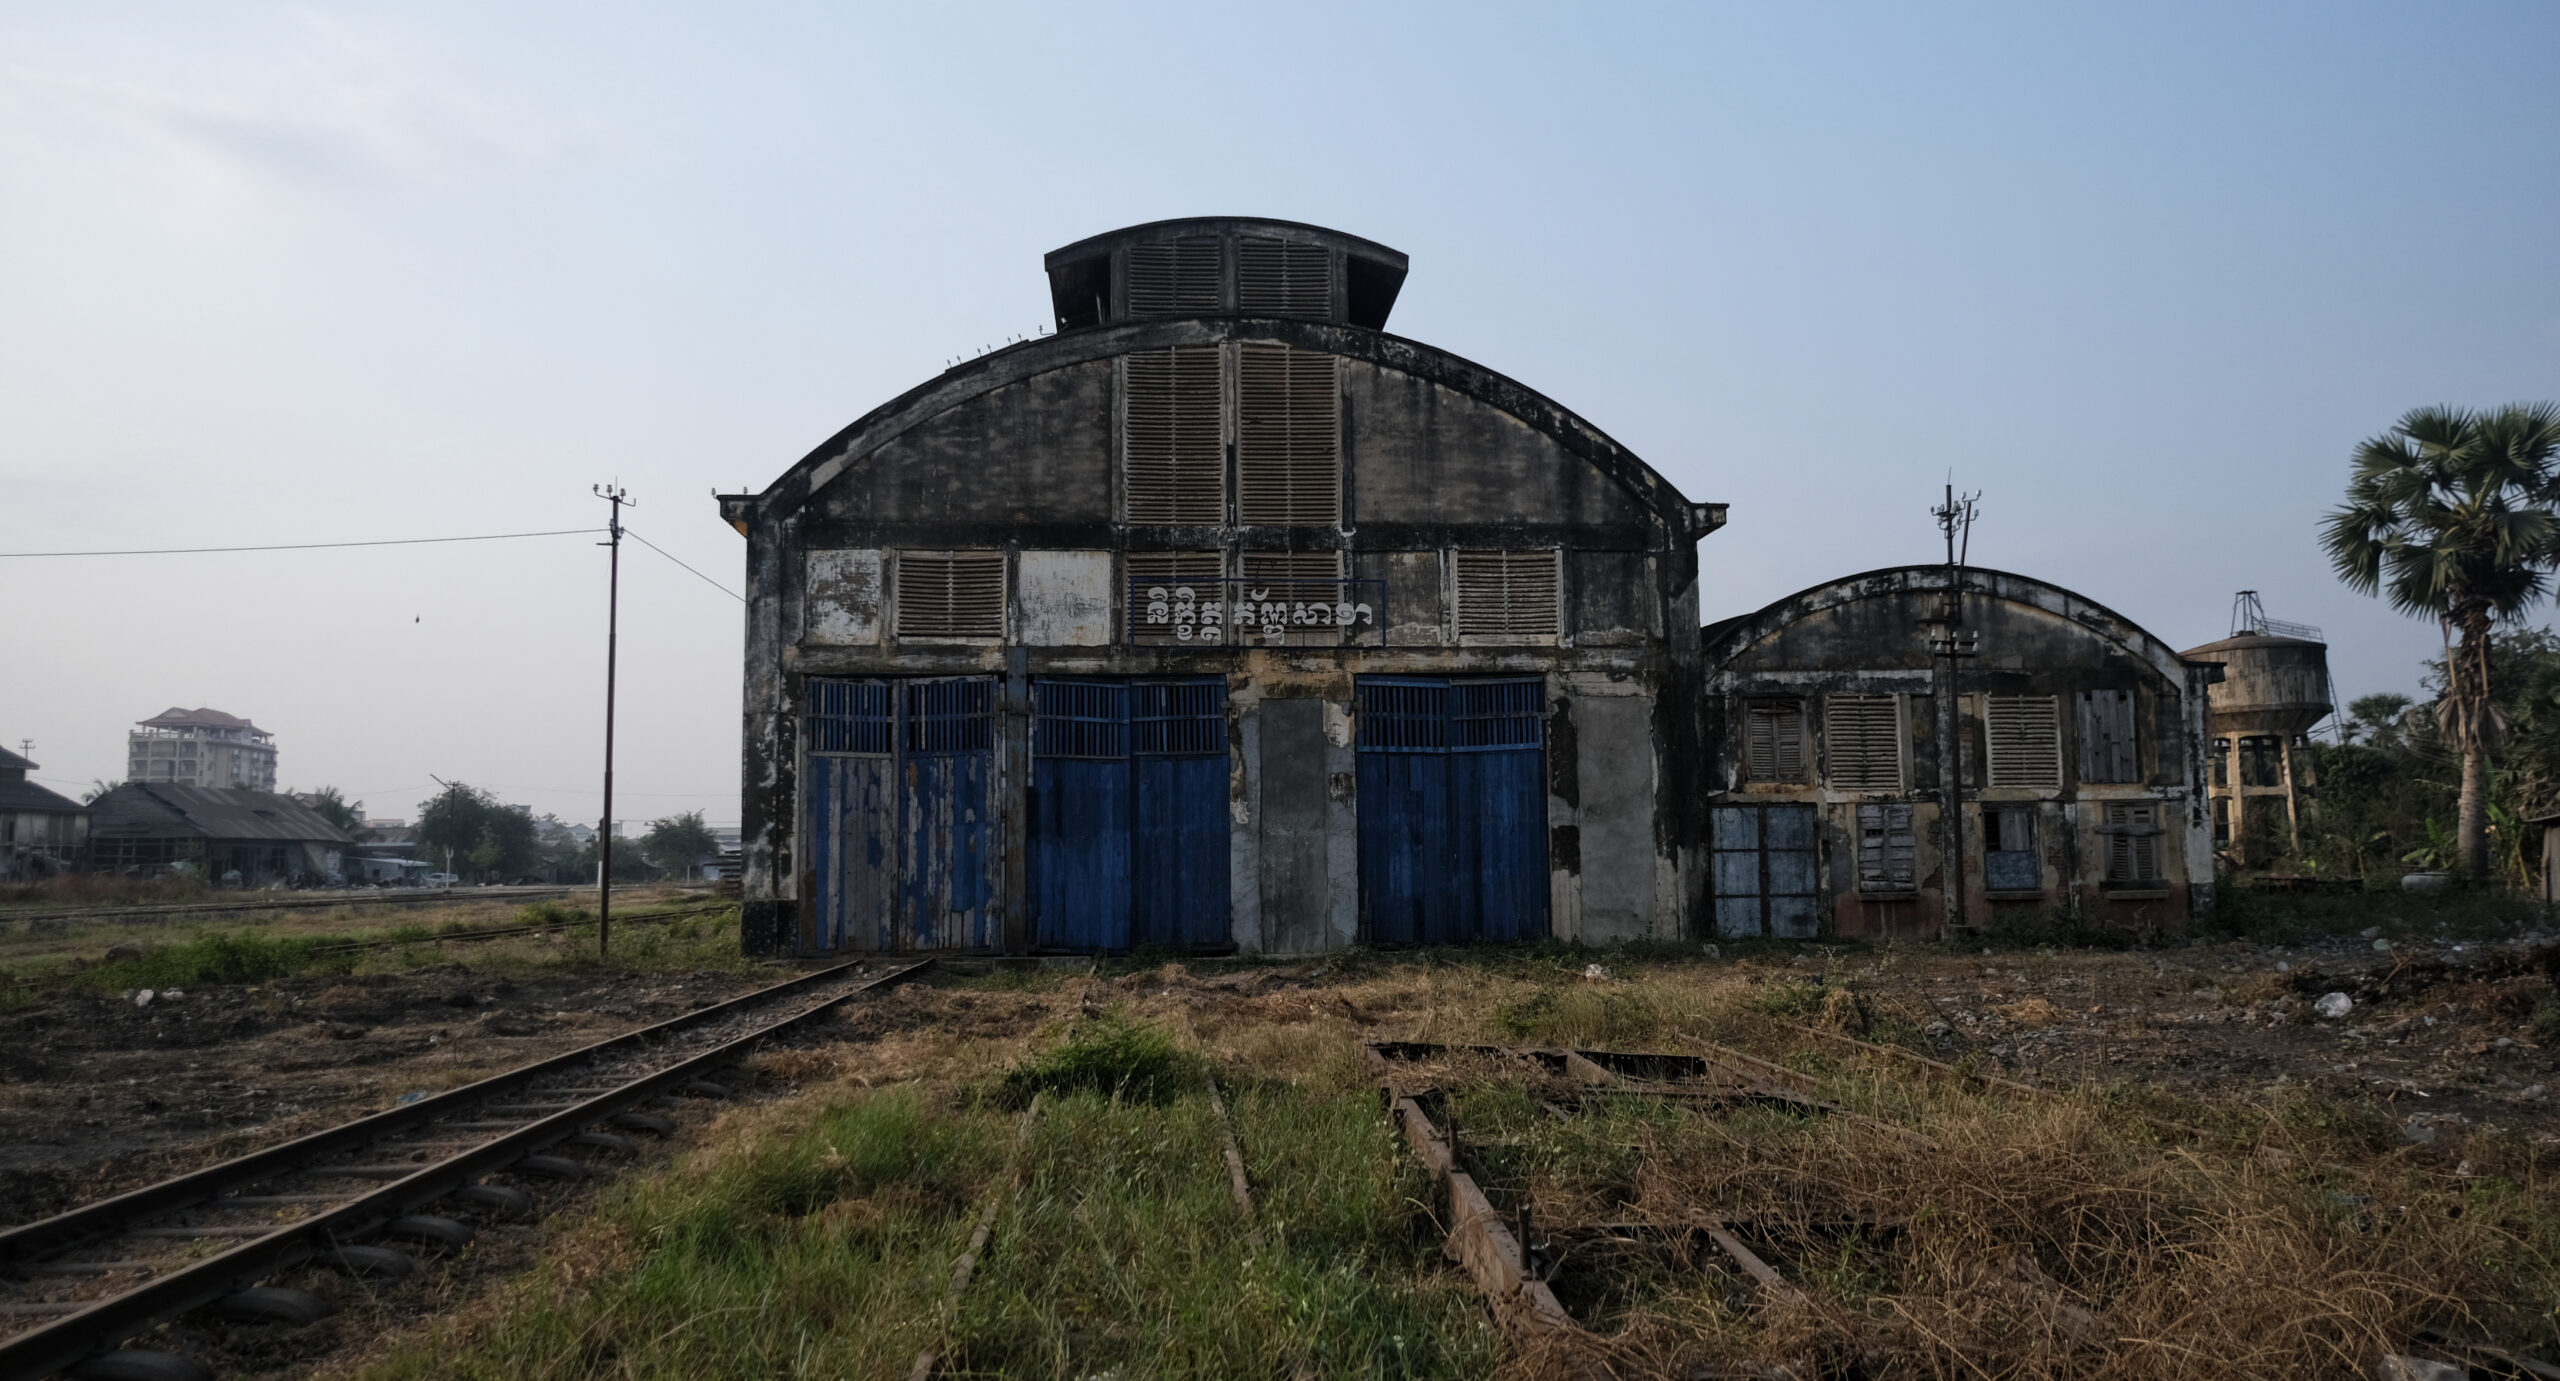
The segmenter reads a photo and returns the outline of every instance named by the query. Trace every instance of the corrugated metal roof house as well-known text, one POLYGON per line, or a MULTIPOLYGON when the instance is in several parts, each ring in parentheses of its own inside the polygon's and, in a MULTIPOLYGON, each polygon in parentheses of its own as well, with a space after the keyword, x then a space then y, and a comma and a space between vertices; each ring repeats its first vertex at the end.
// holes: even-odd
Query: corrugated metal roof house
POLYGON ((102 871, 158 871, 185 864, 217 880, 253 886, 301 878, 326 878, 342 873, 343 854, 355 841, 307 806, 283 794, 245 789, 220 789, 128 781, 93 803, 92 864, 102 871))
POLYGON ((25 778, 38 764, 0 748, 0 881, 45 875, 68 866, 87 842, 90 809, 25 778))

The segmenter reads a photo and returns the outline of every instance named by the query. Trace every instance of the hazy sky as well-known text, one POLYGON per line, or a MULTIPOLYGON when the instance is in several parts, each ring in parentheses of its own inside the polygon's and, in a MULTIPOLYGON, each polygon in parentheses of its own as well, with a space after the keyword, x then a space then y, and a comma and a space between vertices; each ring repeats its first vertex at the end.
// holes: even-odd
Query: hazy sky
MULTIPOLYGON (((2234 589, 2257 587, 2276 616, 2325 625, 2343 693, 2414 688, 2437 632, 2336 586, 2313 540, 2354 444, 2417 404, 2491 405, 2560 393, 2560 5, 2357 5, 1163 6, 133 5, 0 3, 0 551, 225 545, 517 532, 601 524, 592 482, 626 483, 636 530, 734 589, 744 542, 717 520, 709 491, 760 488, 833 430, 963 355, 1045 322, 1042 252, 1100 230, 1180 214, 1254 214, 1331 224, 1412 256, 1393 328, 1521 378, 1605 428, 1733 522, 1702 547, 1708 617, 1743 611, 1831 575, 1937 556, 1928 510, 1948 474, 1984 495, 1975 559, 2073 586, 2183 647, 2223 635, 2234 589)), ((605 555, 578 536, 483 544, 242 555, 0 560, 0 742, 32 738, 43 778, 67 790, 120 775, 129 724, 172 705, 219 707, 275 732, 286 785, 337 784, 381 814, 411 815, 438 775, 575 819, 597 812, 605 555)), ((644 547, 625 547, 619 816, 737 815, 740 605, 644 547)))

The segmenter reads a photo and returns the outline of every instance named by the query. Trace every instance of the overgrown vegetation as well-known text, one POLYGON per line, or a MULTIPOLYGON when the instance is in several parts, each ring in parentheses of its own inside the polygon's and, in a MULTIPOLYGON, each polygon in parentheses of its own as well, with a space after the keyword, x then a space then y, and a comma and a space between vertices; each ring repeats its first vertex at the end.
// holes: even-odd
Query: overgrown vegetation
POLYGON ((1210 1068, 1205 1060, 1159 1025, 1132 1020, 1116 1011, 1074 1024, 1057 1043, 1030 1056, 1006 1071, 995 1085, 995 1102, 1007 1108, 1025 1108, 1036 1095, 1090 1094, 1113 1100, 1160 1105, 1200 1093, 1210 1068))
POLYGON ((1108 1018, 1084 1023, 1016 1070, 1043 1082, 1017 1191, 1002 1173, 1021 1116, 989 1100, 908 1088, 844 1093, 795 1129, 746 1146, 716 1145, 669 1174, 609 1192, 592 1222, 495 1311, 441 1325, 364 1372, 369 1378, 630 1378, 684 1381, 781 1376, 901 1376, 928 1344, 942 1352, 941 1376, 1482 1376, 1494 1367, 1494 1337, 1471 1290, 1437 1267, 1437 1235, 1420 1211, 1426 1193, 1364 1090, 1253 1079, 1234 1092, 1235 1125, 1255 1167, 1264 1242, 1252 1242, 1228 1193, 1216 1122, 1204 1097, 1130 1098, 1135 1087, 1197 1090, 1206 1057, 1146 1023, 1108 1018), (983 1204, 1004 1195, 993 1239, 956 1314, 940 1307, 950 1271, 983 1204), (1125 1078, 1108 1072, 1114 1054, 1136 1062, 1125 1078))

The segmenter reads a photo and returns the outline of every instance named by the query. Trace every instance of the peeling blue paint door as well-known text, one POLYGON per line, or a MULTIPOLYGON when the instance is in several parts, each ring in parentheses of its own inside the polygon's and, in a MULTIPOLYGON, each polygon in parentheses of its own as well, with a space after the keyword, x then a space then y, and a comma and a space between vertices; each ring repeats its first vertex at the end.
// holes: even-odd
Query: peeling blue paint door
POLYGON ((1361 905, 1371 943, 1397 945, 1533 938, 1548 932, 1543 683, 1537 680, 1436 680, 1376 677, 1359 679, 1359 815, 1361 905))
POLYGON ((980 949, 993 947, 998 938, 994 901, 997 833, 993 809, 995 682, 990 678, 902 681, 898 903, 902 947, 918 949, 980 949))
POLYGON ((1033 682, 1034 707, 1030 817, 1027 831, 1031 926, 1037 948, 1121 952, 1131 945, 1132 781, 1128 741, 1128 686, 1121 682, 1042 680, 1033 682))
POLYGON ((808 902, 797 947, 803 953, 894 950, 898 947, 895 923, 897 824, 895 691, 889 683, 811 679, 804 689, 802 796, 803 804, 801 896, 808 902))
POLYGON ((1140 682, 1130 687, 1130 763, 1134 788, 1131 935, 1135 942, 1192 950, 1224 946, 1231 941, 1229 766, 1224 679, 1206 678, 1173 682, 1140 682))

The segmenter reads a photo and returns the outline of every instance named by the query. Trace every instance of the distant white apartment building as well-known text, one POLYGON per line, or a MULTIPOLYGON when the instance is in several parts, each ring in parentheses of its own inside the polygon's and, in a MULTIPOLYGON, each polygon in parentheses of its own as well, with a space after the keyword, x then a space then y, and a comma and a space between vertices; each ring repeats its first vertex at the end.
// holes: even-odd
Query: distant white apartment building
POLYGON ((128 780, 140 783, 163 783, 221 789, 243 788, 267 791, 275 790, 277 752, 271 735, 246 719, 208 708, 187 709, 174 707, 139 723, 129 736, 128 780))

